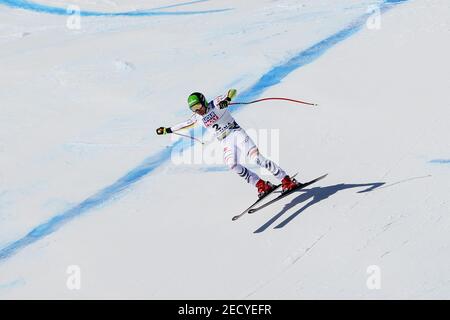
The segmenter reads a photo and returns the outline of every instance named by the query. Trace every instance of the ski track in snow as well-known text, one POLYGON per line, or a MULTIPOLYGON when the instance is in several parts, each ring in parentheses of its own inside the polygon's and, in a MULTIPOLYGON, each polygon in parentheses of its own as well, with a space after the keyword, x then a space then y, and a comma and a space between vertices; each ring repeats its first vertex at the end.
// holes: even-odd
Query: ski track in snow
MULTIPOLYGON (((28 234, 0 249, 0 262, 6 260, 26 247, 56 231, 66 223, 92 209, 97 208, 109 201, 118 198, 123 191, 165 163, 171 156, 172 152, 180 152, 192 146, 192 142, 178 140, 173 144, 146 159, 138 166, 121 177, 114 183, 104 188, 95 194, 68 210, 58 214, 31 230, 28 234)), ((299 68, 313 62, 337 44, 353 35, 362 29, 371 13, 368 13, 353 21, 345 28, 311 46, 284 63, 274 67, 262 76, 255 84, 238 96, 243 100, 250 100, 256 98, 267 89, 277 84, 288 75, 299 68)), ((61 9, 44 6, 21 0, 0 0, 0 4, 5 4, 13 7, 56 14, 63 14, 61 9)), ((403 3, 408 0, 386 0, 380 4, 380 12, 384 13, 399 3, 403 3)), ((105 15, 116 16, 120 13, 110 13, 105 15)), ((241 110, 246 106, 238 106, 235 110, 241 110)), ((179 5, 196 3, 200 1, 185 3, 179 5)), ((135 13, 127 15, 139 15, 135 13)))
POLYGON ((150 16, 173 15, 183 15, 204 14, 224 12, 233 9, 221 9, 197 11, 155 11, 157 10, 166 9, 209 1, 210 0, 200 0, 165 6, 151 9, 122 12, 108 12, 86 11, 74 12, 74 9, 54 7, 24 0, 0 0, 0 5, 5 5, 9 7, 50 14, 57 15, 71 15, 78 14, 85 17, 89 16, 93 17, 98 16, 104 16, 115 17, 120 16, 141 17, 150 16))
POLYGON ((243 299, 247 299, 262 289, 266 287, 270 284, 275 280, 284 274, 295 264, 309 253, 331 230, 331 227, 327 232, 319 236, 312 244, 301 250, 292 252, 285 260, 283 264, 284 264, 284 268, 275 275, 269 279, 265 281, 260 283, 257 287, 251 290, 247 293, 243 295, 243 299))

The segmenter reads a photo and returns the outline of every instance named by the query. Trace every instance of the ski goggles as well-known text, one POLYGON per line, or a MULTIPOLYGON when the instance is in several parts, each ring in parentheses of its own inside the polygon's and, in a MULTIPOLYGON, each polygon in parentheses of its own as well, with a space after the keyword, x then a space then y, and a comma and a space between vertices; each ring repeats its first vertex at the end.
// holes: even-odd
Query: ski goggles
POLYGON ((198 103, 194 105, 189 108, 194 112, 198 111, 199 110, 203 107, 201 103, 198 103))

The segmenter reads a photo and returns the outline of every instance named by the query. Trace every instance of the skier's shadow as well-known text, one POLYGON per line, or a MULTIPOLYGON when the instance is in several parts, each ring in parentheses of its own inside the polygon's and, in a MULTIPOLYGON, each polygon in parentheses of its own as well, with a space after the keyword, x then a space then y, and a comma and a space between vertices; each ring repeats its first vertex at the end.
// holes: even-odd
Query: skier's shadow
POLYGON ((369 192, 385 184, 384 182, 375 182, 377 183, 355 184, 340 184, 324 187, 316 187, 309 189, 304 189, 297 191, 302 193, 292 200, 290 203, 286 204, 282 210, 263 225, 257 229, 254 233, 260 233, 264 231, 269 227, 286 212, 297 205, 310 199, 310 201, 290 216, 273 228, 279 229, 285 226, 305 210, 313 205, 318 203, 337 193, 339 191, 351 188, 364 187, 370 187, 366 189, 358 192, 359 193, 364 193, 369 192))

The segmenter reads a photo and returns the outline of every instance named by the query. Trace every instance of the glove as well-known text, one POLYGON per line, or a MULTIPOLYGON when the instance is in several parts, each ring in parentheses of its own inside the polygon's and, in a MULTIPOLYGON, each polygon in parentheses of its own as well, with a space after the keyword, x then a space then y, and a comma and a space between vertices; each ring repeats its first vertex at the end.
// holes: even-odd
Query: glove
POLYGON ((162 135, 172 133, 172 131, 170 127, 167 128, 163 127, 159 127, 156 131, 157 135, 162 135))
POLYGON ((229 104, 229 102, 232 100, 228 97, 224 100, 219 102, 219 108, 222 109, 227 108, 229 104))
POLYGON ((229 106, 229 104, 236 94, 236 89, 230 89, 227 94, 227 98, 219 103, 219 108, 221 109, 225 108, 229 106))

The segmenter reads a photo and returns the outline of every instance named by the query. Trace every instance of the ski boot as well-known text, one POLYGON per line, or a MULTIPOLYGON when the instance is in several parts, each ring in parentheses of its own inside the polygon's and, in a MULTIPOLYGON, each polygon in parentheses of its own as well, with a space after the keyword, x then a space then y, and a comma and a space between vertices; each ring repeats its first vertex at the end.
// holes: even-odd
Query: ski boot
POLYGON ((289 191, 297 187, 299 184, 295 179, 291 179, 289 176, 285 176, 282 180, 282 193, 284 193, 289 191))
POLYGON ((273 184, 268 181, 265 181, 261 179, 256 183, 256 186, 258 190, 258 198, 260 198, 264 196, 268 193, 272 191, 275 187, 273 184))

